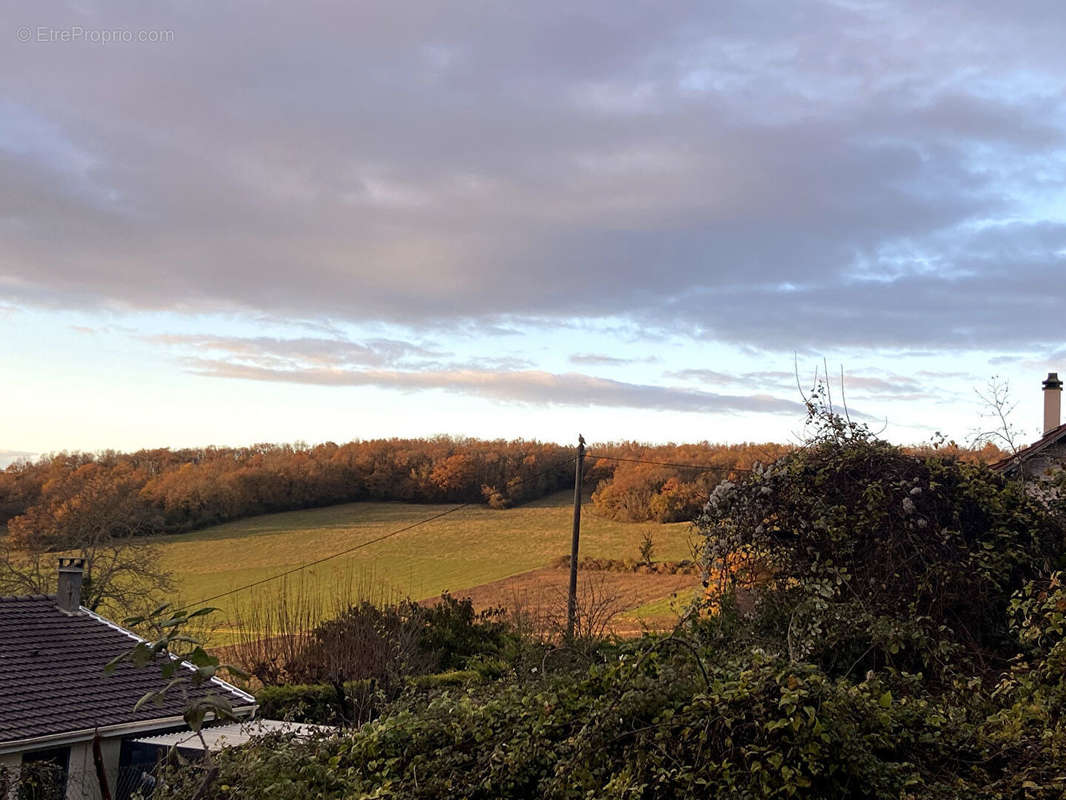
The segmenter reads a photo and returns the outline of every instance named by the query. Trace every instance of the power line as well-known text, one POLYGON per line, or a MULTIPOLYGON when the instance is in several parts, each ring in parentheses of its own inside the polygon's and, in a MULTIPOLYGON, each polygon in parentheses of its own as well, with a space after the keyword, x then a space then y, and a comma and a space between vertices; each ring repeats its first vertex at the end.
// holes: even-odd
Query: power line
MULTIPOLYGON (((200 600, 182 607, 179 611, 194 607, 238 593, 242 591, 280 579, 303 570, 351 553, 411 530, 479 503, 466 502, 444 511, 337 552, 296 566, 284 571, 200 600)), ((531 480, 536 480, 576 460, 576 456, 566 460, 558 462, 549 468, 527 478, 522 478, 505 484, 509 489, 531 480)))
MULTIPOLYGON (((470 502, 466 502, 423 519, 331 554, 312 561, 303 563, 278 573, 202 599, 194 603, 186 605, 181 610, 202 605, 285 577, 365 548, 470 507, 481 504, 470 502)), ((692 470, 728 472, 749 472, 753 470, 713 465, 682 464, 588 453, 585 457, 632 463, 638 463, 692 470)), ((534 475, 504 484, 509 488, 516 487, 527 481, 538 479, 576 460, 576 456, 557 463, 534 475)))
POLYGON ((466 508, 475 504, 468 502, 432 516, 337 552, 297 566, 276 574, 200 600, 185 607, 198 606, 287 576, 380 542, 399 534, 410 530, 466 508))
POLYGON ((705 471, 736 472, 751 473, 751 469, 732 467, 717 465, 705 465, 683 464, 621 457, 590 453, 586 457, 633 463, 649 464, 684 469, 689 469, 705 471))

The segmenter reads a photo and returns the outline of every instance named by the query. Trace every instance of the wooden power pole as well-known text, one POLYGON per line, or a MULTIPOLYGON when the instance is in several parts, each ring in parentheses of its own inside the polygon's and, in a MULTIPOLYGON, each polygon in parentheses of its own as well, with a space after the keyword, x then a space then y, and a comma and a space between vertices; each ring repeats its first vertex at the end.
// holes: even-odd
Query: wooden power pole
POLYGON ((579 440, 575 470, 574 503, 568 601, 567 630, 567 639, 572 640, 575 633, 577 610, 577 579, 579 548, 582 491, 583 469, 583 463, 585 455, 585 440, 579 433, 579 440))

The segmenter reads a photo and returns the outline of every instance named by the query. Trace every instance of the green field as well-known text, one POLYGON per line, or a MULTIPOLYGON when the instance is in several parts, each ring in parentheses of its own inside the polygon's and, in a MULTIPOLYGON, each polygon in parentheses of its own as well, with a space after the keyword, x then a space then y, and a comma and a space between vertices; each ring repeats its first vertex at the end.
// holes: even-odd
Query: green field
MULTIPOLYGON (((570 551, 572 495, 563 492, 519 508, 502 510, 473 506, 302 572, 303 586, 326 600, 344 591, 344 582, 371 583, 398 597, 427 598, 497 580, 543 566, 570 551)), ((332 554, 444 511, 453 506, 365 502, 255 517, 194 532, 155 538, 165 567, 173 572, 182 603, 191 603, 332 554)), ((653 535, 656 560, 677 560, 690 557, 687 539, 689 524, 620 523, 598 518, 587 507, 582 520, 581 557, 637 558, 639 542, 646 531, 653 535)), ((231 596, 210 603, 227 613, 240 598, 231 596)))

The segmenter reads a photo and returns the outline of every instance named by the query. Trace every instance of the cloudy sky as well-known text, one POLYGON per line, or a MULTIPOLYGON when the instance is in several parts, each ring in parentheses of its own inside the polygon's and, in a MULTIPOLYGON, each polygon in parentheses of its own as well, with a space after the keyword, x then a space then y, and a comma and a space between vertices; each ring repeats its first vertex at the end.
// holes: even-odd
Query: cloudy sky
POLYGON ((0 26, 0 458, 61 449, 326 440, 443 433, 571 441, 579 430, 592 440, 787 440, 802 428, 796 370, 805 384, 824 361, 835 375, 843 367, 849 404, 899 442, 921 441, 937 429, 962 440, 982 423, 974 390, 999 374, 1018 398, 1017 423, 1030 437, 1040 424, 1040 380, 1049 369, 1066 370, 1063 267, 1066 262, 1066 11, 1059 2, 616 2, 335 2, 268 3, 134 2, 17 3, 5 0, 0 26))

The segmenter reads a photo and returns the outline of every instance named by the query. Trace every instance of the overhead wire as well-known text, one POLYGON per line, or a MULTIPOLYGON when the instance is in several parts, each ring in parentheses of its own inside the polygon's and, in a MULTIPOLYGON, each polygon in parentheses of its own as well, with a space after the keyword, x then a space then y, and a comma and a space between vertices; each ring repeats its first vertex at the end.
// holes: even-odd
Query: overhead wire
MULTIPOLYGON (((443 511, 328 555, 295 566, 283 571, 202 599, 196 602, 183 606, 181 610, 211 602, 266 584, 379 543, 393 537, 473 506, 481 505, 474 502, 466 502, 443 511)), ((631 463, 647 464, 682 469, 689 469, 703 471, 736 472, 749 472, 753 470, 719 465, 706 465, 684 464, 606 455, 590 452, 585 454, 586 459, 591 458, 631 463)), ((576 460, 576 456, 556 463, 550 467, 534 475, 509 482, 508 487, 518 486, 527 481, 538 479, 576 460)))
MULTIPOLYGON (((466 502, 454 507, 336 552, 295 566, 283 571, 202 599, 194 603, 184 605, 178 611, 198 606, 277 580, 381 542, 398 535, 480 503, 466 502)), ((514 487, 531 480, 536 480, 576 460, 577 456, 573 456, 533 475, 508 482, 507 487, 514 487)))

